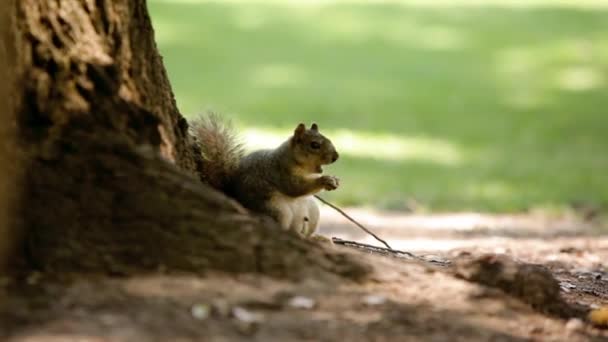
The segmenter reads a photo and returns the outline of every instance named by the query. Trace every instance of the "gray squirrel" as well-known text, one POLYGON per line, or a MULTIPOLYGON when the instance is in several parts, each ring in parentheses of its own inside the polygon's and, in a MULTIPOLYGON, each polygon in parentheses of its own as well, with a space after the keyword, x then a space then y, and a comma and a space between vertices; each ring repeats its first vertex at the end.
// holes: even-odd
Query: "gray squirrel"
POLYGON ((235 199, 245 207, 255 212, 268 215, 277 221, 284 230, 292 230, 305 237, 311 237, 319 226, 319 209, 313 197, 317 193, 323 190, 336 190, 339 185, 339 178, 323 174, 322 166, 333 163, 340 157, 331 141, 320 133, 318 125, 314 122, 308 130, 303 123, 298 124, 292 136, 275 149, 261 150, 245 155, 243 146, 238 143, 232 126, 216 114, 201 115, 191 123, 191 132, 203 158, 201 176, 204 181, 235 199))

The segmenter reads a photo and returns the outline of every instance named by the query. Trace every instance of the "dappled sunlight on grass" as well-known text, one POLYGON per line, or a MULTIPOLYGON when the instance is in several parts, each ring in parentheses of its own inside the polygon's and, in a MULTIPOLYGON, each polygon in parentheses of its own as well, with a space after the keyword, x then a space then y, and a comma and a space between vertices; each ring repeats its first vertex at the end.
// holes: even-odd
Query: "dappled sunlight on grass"
POLYGON ((250 77, 251 83, 259 86, 272 88, 273 87, 284 87, 297 86, 307 81, 306 74, 298 66, 283 64, 270 64, 266 65, 263 65, 253 70, 250 77))
POLYGON ((259 11, 254 8, 251 9, 240 11, 237 14, 235 18, 235 26, 242 30, 247 31, 252 31, 260 29, 264 26, 268 18, 260 13, 259 11))
MULTIPOLYGON (((460 6, 473 7, 493 5, 500 6, 518 8, 530 8, 549 5, 579 8, 608 8, 608 3, 602 0, 579 0, 575 1, 569 0, 435 0, 431 1, 427 0, 263 0, 262 2, 268 4, 277 4, 295 6, 324 6, 338 4, 390 4, 413 5, 424 7, 443 7, 460 6)), ((156 1, 176 3, 222 3, 245 4, 250 4, 252 0, 154 0, 156 1)))
POLYGON ((496 67, 498 75, 502 79, 503 87, 507 90, 504 99, 505 103, 516 108, 525 109, 539 107, 547 102, 547 95, 541 83, 542 79, 535 76, 539 74, 541 70, 541 62, 533 49, 520 47, 514 47, 501 50, 497 53, 496 62, 496 67))
MULTIPOLYGON (((421 137, 403 137, 386 134, 378 134, 346 130, 322 130, 323 134, 330 138, 341 154, 362 158, 403 161, 408 160, 416 160, 445 165, 455 165, 462 161, 463 155, 456 145, 437 139, 421 137)), ((287 139, 289 130, 278 130, 255 128, 245 128, 243 132, 243 139, 249 149, 274 148, 287 139)))
POLYGON ((298 122, 320 122, 322 132, 334 141, 343 158, 327 170, 343 179, 342 188, 326 195, 341 204, 375 206, 403 210, 413 201, 430 210, 470 210, 515 211, 540 206, 562 207, 579 200, 608 205, 608 182, 604 181, 608 166, 608 116, 603 112, 608 103, 608 1, 514 0, 387 0, 383 1, 343 0, 263 0, 257 1, 149 0, 158 42, 181 110, 187 117, 209 108, 228 114, 243 131, 247 144, 253 148, 271 147, 285 140, 298 122))
POLYGON ((604 81, 601 70, 598 70, 590 67, 580 66, 575 66, 562 69, 558 74, 556 81, 558 87, 565 90, 574 91, 585 91, 602 86, 604 81))
POLYGON ((440 51, 445 50, 447 51, 462 48, 468 43, 466 32, 451 26, 438 26, 440 25, 431 26, 421 25, 415 21, 407 21, 396 16, 392 21, 386 22, 382 28, 376 28, 376 35, 389 42, 406 46, 415 47, 420 49, 435 50, 440 51))
POLYGON ((606 66, 605 59, 601 57, 600 45, 593 45, 589 38, 580 38, 552 41, 548 41, 541 45, 533 45, 512 47, 500 50, 496 53, 496 70, 500 85, 506 92, 505 103, 520 109, 542 108, 542 106, 559 101, 558 97, 563 95, 556 91, 577 92, 583 92, 598 89, 606 89, 604 70, 606 66))
POLYGON ((182 32, 176 27, 170 24, 171 22, 159 19, 155 21, 155 37, 156 41, 161 42, 176 42, 180 41, 180 37, 184 42, 190 41, 190 37, 184 36, 182 32))
POLYGON ((450 50, 458 48, 462 48, 466 40, 465 35, 454 28, 449 26, 431 26, 423 29, 411 30, 416 36, 418 42, 420 42, 421 47, 433 50, 450 50))
POLYGON ((321 33, 320 38, 325 40, 329 38, 328 35, 332 38, 341 38, 347 41, 364 41, 376 34, 377 28, 372 23, 360 19, 356 12, 347 11, 336 13, 329 15, 326 13, 310 13, 310 17, 316 17, 320 24, 310 29, 321 33))
POLYGON ((507 198, 516 195, 516 192, 514 188, 504 182, 496 181, 491 181, 489 182, 479 182, 474 184, 470 184, 466 186, 463 192, 464 195, 467 196, 480 198, 484 198, 488 201, 492 201, 503 198, 507 198))

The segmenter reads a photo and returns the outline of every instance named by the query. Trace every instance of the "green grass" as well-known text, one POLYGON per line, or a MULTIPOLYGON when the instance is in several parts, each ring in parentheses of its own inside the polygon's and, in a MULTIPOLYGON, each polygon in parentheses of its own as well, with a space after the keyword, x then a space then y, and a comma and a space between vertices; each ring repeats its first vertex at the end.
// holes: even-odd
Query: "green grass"
POLYGON ((603 1, 527 1, 489 0, 420 1, 412 0, 374 2, 338 0, 330 1, 246 1, 148 0, 158 41, 181 109, 186 116, 211 108, 224 112, 241 127, 253 146, 263 145, 287 136, 299 121, 318 122, 323 132, 334 140, 343 157, 328 170, 342 179, 342 188, 325 196, 344 204, 400 209, 411 197, 432 210, 520 211, 535 207, 560 207, 579 200, 608 206, 608 5, 603 1))

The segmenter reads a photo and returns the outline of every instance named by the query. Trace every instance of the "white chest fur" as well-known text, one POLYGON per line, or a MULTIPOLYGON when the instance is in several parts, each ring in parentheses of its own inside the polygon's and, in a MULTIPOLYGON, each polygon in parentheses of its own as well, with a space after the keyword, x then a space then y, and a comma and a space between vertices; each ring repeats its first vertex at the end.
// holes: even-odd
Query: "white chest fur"
POLYGON ((280 214, 279 221, 282 228, 287 230, 289 229, 293 230, 306 237, 311 236, 316 230, 319 224, 319 209, 312 195, 295 198, 289 197, 279 193, 275 193, 270 200, 270 205, 280 214))

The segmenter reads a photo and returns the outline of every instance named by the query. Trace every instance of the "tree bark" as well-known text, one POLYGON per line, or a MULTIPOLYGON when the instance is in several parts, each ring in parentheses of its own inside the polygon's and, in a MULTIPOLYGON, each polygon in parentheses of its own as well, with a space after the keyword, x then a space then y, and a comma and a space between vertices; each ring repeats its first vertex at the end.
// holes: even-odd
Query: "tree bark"
POLYGON ((16 84, 11 90, 16 103, 13 113, 18 125, 17 135, 21 154, 25 155, 22 170, 24 185, 18 213, 23 220, 20 227, 24 232, 22 255, 28 265, 45 270, 64 271, 99 271, 122 274, 164 268, 198 272, 211 269, 239 272, 261 272, 276 276, 297 278, 321 275, 337 274, 359 278, 368 273, 369 267, 347 253, 332 250, 281 231, 273 221, 250 214, 237 203, 201 183, 197 174, 201 161, 188 133, 188 123, 178 112, 166 73, 154 41, 153 31, 144 0, 20 0, 11 2, 10 14, 15 20, 11 34, 15 52, 11 57, 16 84))
POLYGON ((15 203, 18 198, 18 165, 15 142, 15 122, 13 114, 14 103, 10 92, 14 78, 10 72, 14 58, 14 46, 11 39, 11 30, 13 22, 10 12, 11 4, 8 0, 0 3, 0 81, 0 123, 0 168, 0 273, 4 271, 6 258, 13 251, 14 245, 13 241, 17 232, 12 230, 16 227, 15 220, 15 203))

